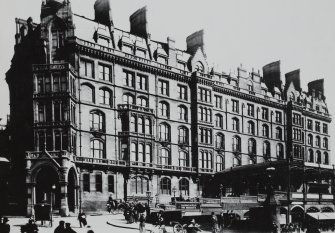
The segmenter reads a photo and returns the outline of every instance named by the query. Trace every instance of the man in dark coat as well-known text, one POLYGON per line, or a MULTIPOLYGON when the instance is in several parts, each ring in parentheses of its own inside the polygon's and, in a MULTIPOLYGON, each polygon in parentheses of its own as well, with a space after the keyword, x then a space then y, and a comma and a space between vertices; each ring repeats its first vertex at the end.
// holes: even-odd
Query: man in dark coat
POLYGON ((55 233, 64 233, 65 231, 65 222, 63 221, 59 221, 59 224, 56 228, 54 232, 55 233))
POLYGON ((66 225, 64 233, 76 233, 76 231, 75 231, 71 228, 71 224, 70 223, 66 223, 66 225))

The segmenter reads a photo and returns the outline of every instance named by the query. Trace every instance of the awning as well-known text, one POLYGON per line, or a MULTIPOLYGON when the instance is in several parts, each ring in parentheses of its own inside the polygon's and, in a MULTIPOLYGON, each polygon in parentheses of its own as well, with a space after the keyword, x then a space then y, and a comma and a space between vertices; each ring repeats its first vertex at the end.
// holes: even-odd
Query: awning
POLYGON ((306 214, 313 218, 317 220, 321 220, 319 221, 326 220, 335 220, 335 213, 333 212, 326 212, 320 213, 322 212, 319 212, 315 213, 308 213, 306 214))

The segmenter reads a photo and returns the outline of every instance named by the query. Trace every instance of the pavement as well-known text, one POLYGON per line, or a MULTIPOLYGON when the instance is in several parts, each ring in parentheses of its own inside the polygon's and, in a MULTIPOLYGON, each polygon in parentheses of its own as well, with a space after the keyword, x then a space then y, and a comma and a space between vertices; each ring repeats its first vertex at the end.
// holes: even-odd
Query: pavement
MULTIPOLYGON (((79 221, 78 223, 77 217, 64 217, 54 216, 53 221, 53 226, 51 227, 47 221, 42 227, 40 220, 37 223, 40 233, 53 233, 58 224, 61 219, 67 223, 71 223, 71 227, 78 233, 87 233, 87 231, 91 229, 96 233, 114 232, 118 233, 135 232, 139 232, 138 228, 139 224, 137 223, 127 224, 122 214, 108 214, 104 215, 87 215, 88 226, 85 228, 80 228, 79 221)), ((24 217, 9 217, 10 222, 8 222, 11 226, 11 233, 21 233, 20 230, 21 226, 26 224, 28 222, 28 218, 24 217)), ((158 233, 159 229, 151 224, 146 224, 147 233, 158 233)), ((172 227, 166 227, 167 232, 173 232, 172 227)))

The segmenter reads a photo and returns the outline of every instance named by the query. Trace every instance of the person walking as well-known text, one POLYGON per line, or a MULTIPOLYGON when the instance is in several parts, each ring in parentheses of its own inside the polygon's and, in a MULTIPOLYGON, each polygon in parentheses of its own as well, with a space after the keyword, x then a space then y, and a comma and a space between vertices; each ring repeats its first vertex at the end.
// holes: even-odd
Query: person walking
POLYGON ((78 219, 80 226, 81 229, 83 225, 85 228, 87 224, 87 217, 85 213, 81 212, 78 214, 78 219))
POLYGON ((71 224, 69 223, 64 224, 66 225, 64 233, 76 233, 76 231, 75 231, 71 228, 71 224))
POLYGON ((29 219, 27 224, 21 227, 21 232, 24 233, 37 233, 39 230, 36 224, 33 219, 29 219))
POLYGON ((144 233, 146 232, 145 225, 145 219, 146 221, 144 214, 142 214, 144 213, 140 214, 139 221, 139 231, 140 233, 144 233))
POLYGON ((61 220, 60 222, 59 220, 59 225, 55 228, 54 233, 64 233, 65 231, 65 222, 61 220))
POLYGON ((217 217, 214 213, 213 211, 211 214, 211 221, 212 233, 217 233, 218 231, 218 222, 217 217))
POLYGON ((224 227, 224 221, 225 221, 224 217, 224 213, 222 211, 218 217, 218 227, 221 233, 223 231, 224 227))

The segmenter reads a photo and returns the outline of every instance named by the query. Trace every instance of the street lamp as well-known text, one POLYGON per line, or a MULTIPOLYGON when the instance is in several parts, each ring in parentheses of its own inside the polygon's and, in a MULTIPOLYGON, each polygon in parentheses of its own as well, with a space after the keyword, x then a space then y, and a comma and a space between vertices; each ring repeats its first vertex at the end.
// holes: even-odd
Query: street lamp
POLYGON ((146 195, 148 199, 148 206, 150 206, 150 201, 151 193, 152 192, 148 191, 147 190, 146 195))
POLYGON ((219 188, 220 194, 219 192, 220 196, 220 205, 222 205, 222 196, 223 184, 221 184, 220 183, 219 188))
POLYGON ((175 194, 177 190, 175 186, 172 188, 172 192, 174 193, 174 202, 175 204, 176 200, 175 194))
POLYGON ((51 188, 52 188, 51 197, 51 208, 50 206, 51 214, 51 226, 52 228, 53 216, 53 207, 55 200, 55 194, 56 186, 54 183, 51 188))

